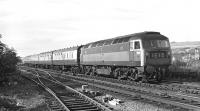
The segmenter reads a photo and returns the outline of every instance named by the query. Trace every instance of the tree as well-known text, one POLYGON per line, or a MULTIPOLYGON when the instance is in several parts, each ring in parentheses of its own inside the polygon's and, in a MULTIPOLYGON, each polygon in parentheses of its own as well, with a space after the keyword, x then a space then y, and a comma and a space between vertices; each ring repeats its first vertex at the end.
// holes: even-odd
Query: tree
MULTIPOLYGON (((1 80, 7 76, 6 74, 9 73, 13 72, 17 69, 16 68, 17 63, 21 61, 19 56, 18 58, 17 55, 14 49, 12 48, 8 48, 8 46, 7 46, 0 41, 0 74, 1 80)), ((0 37, 1 39, 1 35, 0 37)))

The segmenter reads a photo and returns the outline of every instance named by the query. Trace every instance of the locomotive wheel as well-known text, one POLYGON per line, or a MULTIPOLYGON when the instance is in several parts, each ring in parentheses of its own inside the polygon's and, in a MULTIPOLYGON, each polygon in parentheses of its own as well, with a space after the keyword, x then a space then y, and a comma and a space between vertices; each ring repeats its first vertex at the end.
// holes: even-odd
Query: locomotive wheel
POLYGON ((91 76, 95 76, 96 74, 96 72, 92 70, 89 72, 90 77, 91 76))
POLYGON ((135 69, 131 76, 132 76, 133 80, 137 82, 142 80, 142 77, 141 74, 142 76, 141 72, 140 72, 136 69, 135 69))
POLYGON ((157 77, 155 77, 158 82, 161 82, 162 80, 162 74, 159 70, 159 72, 157 72, 155 76, 157 77))
POLYGON ((71 68, 72 75, 76 75, 76 72, 74 67, 71 68))
POLYGON ((125 78, 125 76, 121 70, 119 69, 121 68, 117 68, 116 70, 115 68, 114 74, 114 78, 119 79, 119 80, 125 78))
POLYGON ((142 77, 140 77, 138 71, 135 75, 135 81, 137 82, 142 80, 142 77))
POLYGON ((97 74, 96 69, 97 68, 93 67, 90 69, 90 73, 88 73, 92 76, 96 76, 97 74))
POLYGON ((114 70, 113 74, 114 78, 118 79, 119 75, 119 69, 118 68, 114 70))
POLYGON ((91 72, 91 68, 86 68, 85 71, 85 75, 92 75, 90 74, 91 72))
POLYGON ((149 81, 148 77, 145 75, 143 76, 141 81, 144 83, 148 83, 149 81))

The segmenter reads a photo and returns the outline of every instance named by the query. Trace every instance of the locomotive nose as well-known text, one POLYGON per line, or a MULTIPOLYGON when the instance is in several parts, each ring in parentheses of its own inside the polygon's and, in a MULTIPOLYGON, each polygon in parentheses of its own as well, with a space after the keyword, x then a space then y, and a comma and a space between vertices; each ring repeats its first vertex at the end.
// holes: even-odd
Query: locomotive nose
POLYGON ((171 56, 169 55, 169 51, 165 51, 167 50, 163 51, 149 51, 145 53, 146 59, 146 64, 149 65, 156 65, 154 66, 161 65, 169 65, 171 62, 171 56))

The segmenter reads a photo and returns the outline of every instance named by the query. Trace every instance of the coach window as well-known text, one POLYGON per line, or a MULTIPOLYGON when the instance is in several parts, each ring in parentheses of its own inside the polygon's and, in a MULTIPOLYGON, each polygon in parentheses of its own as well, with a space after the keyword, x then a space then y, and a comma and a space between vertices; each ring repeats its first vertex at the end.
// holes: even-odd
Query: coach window
POLYGON ((134 49, 140 49, 140 42, 139 41, 135 41, 134 45, 134 49))

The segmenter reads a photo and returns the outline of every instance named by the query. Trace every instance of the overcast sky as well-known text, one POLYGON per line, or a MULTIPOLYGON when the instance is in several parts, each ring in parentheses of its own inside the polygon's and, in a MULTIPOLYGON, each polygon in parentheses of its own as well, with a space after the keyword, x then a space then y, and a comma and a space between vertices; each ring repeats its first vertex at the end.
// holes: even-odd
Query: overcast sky
POLYGON ((25 56, 42 52, 83 44, 103 39, 111 38, 122 35, 145 31, 158 31, 167 36, 172 41, 200 41, 200 0, 0 0, 0 32, 3 38, 1 40, 9 46, 15 48, 19 56, 25 56))

